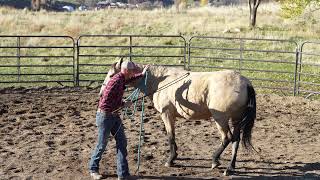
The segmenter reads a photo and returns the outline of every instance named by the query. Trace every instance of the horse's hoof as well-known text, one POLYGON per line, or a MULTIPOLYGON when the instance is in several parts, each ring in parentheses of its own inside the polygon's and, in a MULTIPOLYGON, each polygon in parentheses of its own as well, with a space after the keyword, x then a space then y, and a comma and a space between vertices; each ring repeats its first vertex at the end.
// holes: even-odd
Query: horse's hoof
POLYGON ((226 176, 233 175, 235 171, 232 169, 228 169, 226 170, 225 170, 223 174, 225 175, 223 176, 226 176))
POLYGON ((221 165, 221 163, 217 161, 217 162, 212 163, 212 169, 214 169, 219 166, 221 165))
POLYGON ((165 167, 173 167, 173 163, 167 162, 165 163, 165 167))

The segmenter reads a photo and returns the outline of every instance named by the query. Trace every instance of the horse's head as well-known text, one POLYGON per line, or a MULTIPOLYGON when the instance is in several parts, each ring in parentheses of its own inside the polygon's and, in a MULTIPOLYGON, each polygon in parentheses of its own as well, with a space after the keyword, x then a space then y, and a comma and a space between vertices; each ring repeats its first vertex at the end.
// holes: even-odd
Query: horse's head
MULTIPOLYGON (((121 66, 124 61, 123 58, 120 58, 119 60, 111 65, 111 67, 108 72, 108 75, 107 75, 109 78, 109 80, 112 76, 121 71, 121 66)), ((134 63, 135 68, 131 70, 135 73, 141 73, 143 69, 143 65, 137 64, 134 63)))
MULTIPOLYGON (((101 88, 100 91, 100 96, 105 86, 104 85, 107 84, 111 77, 113 77, 113 76, 121 71, 121 66, 125 59, 121 58, 119 60, 112 64, 108 72, 103 84, 104 84, 101 88)), ((143 65, 138 64, 134 64, 134 66, 135 68, 130 71, 133 71, 135 73, 141 73, 143 70, 143 65)), ((130 83, 129 86, 136 87, 138 86, 140 81, 139 80, 135 80, 130 83)))

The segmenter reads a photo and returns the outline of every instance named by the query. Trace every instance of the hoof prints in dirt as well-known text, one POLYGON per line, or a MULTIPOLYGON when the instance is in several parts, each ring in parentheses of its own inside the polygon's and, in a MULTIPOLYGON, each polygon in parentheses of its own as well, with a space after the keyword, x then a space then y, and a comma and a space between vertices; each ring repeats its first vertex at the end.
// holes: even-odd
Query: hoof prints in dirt
MULTIPOLYGON (((41 179, 45 177, 49 179, 88 179, 88 162, 96 141, 97 130, 95 124, 95 116, 98 92, 88 89, 56 89, 40 88, 38 89, 6 89, 0 97, 0 163, 0 179, 20 178, 25 179, 41 179)), ((320 148, 314 145, 320 144, 319 131, 320 127, 319 120, 320 105, 319 101, 309 101, 304 99, 269 95, 262 95, 257 97, 257 119, 253 131, 252 140, 255 147, 259 152, 263 160, 256 156, 249 154, 240 147, 236 169, 237 173, 234 177, 244 178, 248 177, 261 178, 283 177, 287 179, 302 178, 317 179, 320 174, 319 164, 314 157, 320 157, 320 148)), ((164 126, 159 113, 156 112, 151 103, 147 99, 144 122, 144 138, 142 142, 140 170, 141 174, 152 179, 173 179, 186 178, 195 179, 214 178, 219 179, 223 177, 223 172, 228 165, 231 154, 230 145, 222 156, 221 167, 211 171, 212 154, 220 144, 220 137, 214 124, 208 120, 193 120, 176 119, 176 141, 179 155, 175 166, 168 168, 164 166, 169 156, 169 145, 164 126)), ((128 140, 128 157, 129 165, 133 172, 136 167, 140 124, 140 112, 136 112, 131 121, 128 117, 123 120, 128 140)), ((102 173, 113 176, 116 172, 115 145, 114 137, 110 137, 109 143, 100 165, 102 173)))
POLYGON ((3 115, 4 113, 8 113, 8 106, 3 104, 0 104, 0 115, 3 115))

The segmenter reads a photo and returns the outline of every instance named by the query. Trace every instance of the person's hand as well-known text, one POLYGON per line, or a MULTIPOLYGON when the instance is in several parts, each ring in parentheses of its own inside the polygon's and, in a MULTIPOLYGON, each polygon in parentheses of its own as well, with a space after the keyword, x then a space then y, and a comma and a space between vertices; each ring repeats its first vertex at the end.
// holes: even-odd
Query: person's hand
POLYGON ((150 66, 151 65, 146 65, 143 70, 142 73, 144 75, 145 75, 147 71, 150 66))
POLYGON ((129 101, 125 101, 124 103, 124 107, 127 108, 131 107, 133 103, 134 102, 129 101))

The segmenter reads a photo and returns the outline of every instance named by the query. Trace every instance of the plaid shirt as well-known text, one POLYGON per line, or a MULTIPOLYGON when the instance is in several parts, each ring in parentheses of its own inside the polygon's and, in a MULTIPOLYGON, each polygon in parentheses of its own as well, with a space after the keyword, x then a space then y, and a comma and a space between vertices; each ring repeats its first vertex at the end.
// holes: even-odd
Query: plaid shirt
POLYGON ((102 95, 100 98, 98 107, 102 110, 108 112, 106 113, 110 113, 120 107, 124 105, 124 101, 122 100, 125 88, 125 84, 127 84, 134 80, 139 78, 143 76, 143 74, 141 73, 137 74, 129 80, 125 81, 125 76, 120 72, 111 77, 111 78, 107 83, 105 88, 102 93, 102 95))

